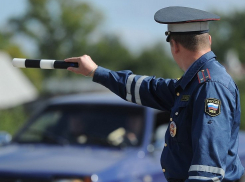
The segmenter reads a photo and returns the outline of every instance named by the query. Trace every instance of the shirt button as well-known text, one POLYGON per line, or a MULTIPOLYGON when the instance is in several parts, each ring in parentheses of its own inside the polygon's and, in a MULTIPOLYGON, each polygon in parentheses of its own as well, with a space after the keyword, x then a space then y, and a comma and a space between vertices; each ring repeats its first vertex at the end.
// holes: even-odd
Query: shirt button
POLYGON ((164 172, 167 170, 163 169, 161 170, 164 172))
POLYGON ((175 94, 178 96, 181 94, 178 92, 175 94))
POLYGON ((176 117, 178 114, 178 112, 175 112, 176 117))
POLYGON ((170 122, 171 121, 174 119, 170 118, 170 122))
POLYGON ((164 146, 167 147, 167 146, 166 142, 164 146))

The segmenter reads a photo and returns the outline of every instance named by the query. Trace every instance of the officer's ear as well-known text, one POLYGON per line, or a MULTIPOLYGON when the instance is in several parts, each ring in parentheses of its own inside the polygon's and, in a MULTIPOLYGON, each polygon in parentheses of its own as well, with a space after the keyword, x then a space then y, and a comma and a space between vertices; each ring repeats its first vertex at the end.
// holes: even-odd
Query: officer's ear
POLYGON ((209 41, 211 47, 212 42, 212 38, 210 34, 209 37, 209 41))
POLYGON ((179 52, 180 48, 180 46, 178 42, 177 42, 173 39, 171 39, 170 42, 171 48, 171 52, 175 54, 179 52))

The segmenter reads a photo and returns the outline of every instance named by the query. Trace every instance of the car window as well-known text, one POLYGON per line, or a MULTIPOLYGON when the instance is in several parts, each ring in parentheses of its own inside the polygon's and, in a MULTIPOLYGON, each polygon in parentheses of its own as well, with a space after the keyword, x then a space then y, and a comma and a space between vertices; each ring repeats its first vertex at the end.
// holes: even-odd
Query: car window
POLYGON ((170 113, 165 111, 163 112, 156 112, 154 122, 153 132, 152 139, 152 144, 153 144, 155 149, 162 149, 164 147, 165 141, 165 134, 167 130, 170 116, 170 113))
MULTIPOLYGON (((36 134, 39 132, 46 131, 44 130, 49 131, 50 129, 51 128, 57 126, 62 116, 62 115, 61 111, 56 110, 58 111, 53 110, 55 111, 48 111, 42 114, 38 117, 36 119, 28 129, 28 131, 21 135, 21 140, 24 141, 31 141, 29 140, 35 141, 39 141, 42 139, 42 135, 40 134, 36 134)), ((51 130, 50 132, 52 132, 51 130)))
POLYGON ((41 113, 16 137, 15 141, 21 143, 53 143, 51 144, 57 143, 82 144, 101 145, 126 147, 127 146, 140 146, 142 142, 144 127, 144 108, 140 107, 125 106, 119 105, 89 104, 71 104, 67 105, 58 105, 49 107, 41 113))

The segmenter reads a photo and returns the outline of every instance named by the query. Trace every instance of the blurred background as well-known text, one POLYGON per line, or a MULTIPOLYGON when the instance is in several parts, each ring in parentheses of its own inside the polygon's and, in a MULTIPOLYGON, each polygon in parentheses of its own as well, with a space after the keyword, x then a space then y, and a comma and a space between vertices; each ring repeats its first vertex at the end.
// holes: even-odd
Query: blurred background
POLYGON ((154 22, 154 13, 161 8, 168 6, 184 6, 201 9, 215 13, 221 16, 221 21, 210 23, 210 33, 213 39, 212 48, 220 62, 225 66, 236 82, 240 90, 242 111, 241 122, 241 129, 245 131, 245 72, 244 68, 245 58, 245 1, 237 0, 215 0, 198 1, 190 0, 188 2, 180 0, 173 1, 153 0, 116 1, 106 0, 101 1, 89 0, 1 0, 0 5, 0 80, 0 130, 13 134, 43 101, 51 97, 76 93, 97 92, 108 91, 98 85, 91 82, 91 78, 86 78, 80 75, 76 75, 64 70, 19 69, 13 67, 11 62, 13 58, 48 59, 62 60, 69 57, 80 56, 84 54, 89 54, 97 64, 113 70, 123 70, 128 69, 137 74, 154 75, 158 77, 173 78, 181 77, 183 73, 174 62, 171 56, 169 46, 165 41, 166 26, 154 22))

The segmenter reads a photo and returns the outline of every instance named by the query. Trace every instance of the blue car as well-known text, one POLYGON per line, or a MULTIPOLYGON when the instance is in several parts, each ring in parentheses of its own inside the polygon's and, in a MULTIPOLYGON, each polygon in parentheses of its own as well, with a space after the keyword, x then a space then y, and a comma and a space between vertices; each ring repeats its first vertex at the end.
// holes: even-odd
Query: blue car
MULTIPOLYGON (((92 94, 88 95, 81 95, 65 96, 49 100, 44 107, 39 109, 11 140, 11 142, 3 144, 0 148, 0 182, 154 182, 162 182, 166 181, 160 166, 160 157, 164 144, 164 137, 169 121, 169 113, 159 111, 127 102, 115 95, 109 94, 92 94)), ((239 154, 244 166, 245 164, 245 133, 240 131, 240 143, 239 154)))

